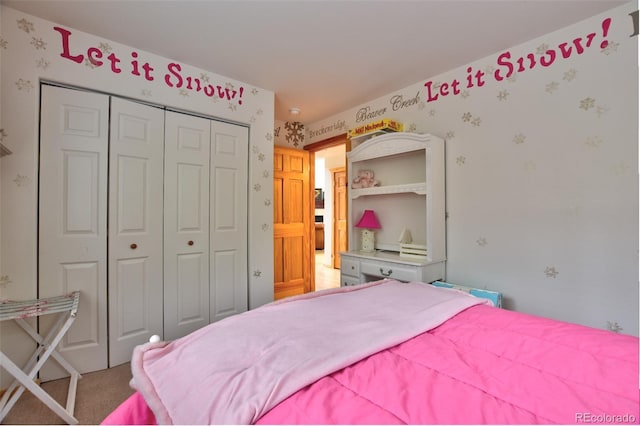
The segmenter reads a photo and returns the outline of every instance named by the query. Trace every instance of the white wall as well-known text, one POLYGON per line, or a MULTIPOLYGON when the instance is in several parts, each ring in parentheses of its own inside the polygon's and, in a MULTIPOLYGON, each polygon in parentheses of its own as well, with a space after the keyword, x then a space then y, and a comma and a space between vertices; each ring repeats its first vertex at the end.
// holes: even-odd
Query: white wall
MULTIPOLYGON (((0 276, 7 275, 11 282, 0 286, 0 298, 27 299, 36 297, 37 237, 39 81, 47 80, 104 92, 250 125, 249 228, 249 296, 251 309, 273 300, 273 209, 271 202, 273 193, 274 96, 272 92, 181 63, 179 73, 172 60, 62 26, 63 30, 54 30, 55 24, 0 5, 2 32, 0 36, 1 91, 0 112, 0 132, 3 136, 3 143, 14 153, 1 160, 0 202, 2 209, 0 224, 0 266, 0 276), (199 79, 203 87, 209 84, 238 91, 233 98, 206 95, 202 90, 188 89, 187 76, 199 79), (102 55, 103 66, 87 59, 87 51, 91 48, 93 56, 102 55), (111 64, 106 58, 110 54, 121 60, 116 66, 120 73, 112 71, 111 64), (64 30, 70 32, 66 57, 63 41, 64 30), (139 76, 134 74, 134 51, 137 55, 139 76), (153 68, 147 77, 142 67, 146 62, 153 68), (82 54, 84 58, 79 64, 70 58, 82 54), (183 86, 178 88, 178 76, 183 78, 183 86)), ((21 357, 31 350, 31 343, 6 321, 0 329, 2 350, 21 357)))
POLYGON ((638 9, 635 1, 516 47, 509 48, 454 70, 432 77, 317 123, 306 123, 307 137, 305 142, 310 144, 383 117, 402 121, 407 131, 435 134, 446 139, 447 199, 447 279, 451 282, 503 291, 508 308, 600 328, 618 325, 623 333, 638 335, 638 38, 630 15, 638 9), (507 63, 517 67, 520 56, 524 58, 525 69, 499 81, 508 71, 507 63), (573 50, 568 59, 563 57, 559 46, 566 42, 573 50), (557 54, 549 66, 541 66, 541 56, 550 61, 549 49, 557 54), (572 40, 582 37, 583 53, 578 54, 572 40), (529 53, 535 59, 535 67, 529 68, 529 53), (453 94, 456 79, 460 93, 453 94), (507 51, 512 59, 501 56, 507 51), (608 47, 599 47, 606 39, 608 47), (586 48, 587 37, 593 38, 586 48))

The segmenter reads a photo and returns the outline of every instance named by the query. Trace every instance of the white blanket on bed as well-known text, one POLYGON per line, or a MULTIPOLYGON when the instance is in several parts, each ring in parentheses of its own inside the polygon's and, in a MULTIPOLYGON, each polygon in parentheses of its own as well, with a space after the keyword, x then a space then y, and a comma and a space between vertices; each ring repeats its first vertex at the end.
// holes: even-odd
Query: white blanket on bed
POLYGON ((487 302, 465 294, 420 283, 405 283, 389 280, 344 289, 314 293, 273 303, 212 324, 173 342, 150 343, 135 348, 132 361, 132 386, 143 395, 160 424, 250 424, 287 397, 322 377, 381 350, 391 347, 437 326, 468 307, 487 302))

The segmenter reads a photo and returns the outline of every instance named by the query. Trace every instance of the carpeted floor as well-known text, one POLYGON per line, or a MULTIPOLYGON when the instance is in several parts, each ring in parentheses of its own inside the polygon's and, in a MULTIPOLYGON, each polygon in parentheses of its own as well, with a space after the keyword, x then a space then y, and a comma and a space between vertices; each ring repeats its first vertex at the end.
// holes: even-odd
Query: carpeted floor
MULTIPOLYGON (((134 392, 129 386, 131 375, 130 364, 127 363, 110 369, 84 374, 78 382, 74 415, 81 425, 99 424, 108 414, 134 392)), ((4 419, 2 424, 65 424, 63 420, 54 413, 38 399, 28 392, 24 392, 16 404, 4 419)), ((55 398, 62 406, 66 405, 68 385, 68 378, 42 383, 42 388, 55 398)))

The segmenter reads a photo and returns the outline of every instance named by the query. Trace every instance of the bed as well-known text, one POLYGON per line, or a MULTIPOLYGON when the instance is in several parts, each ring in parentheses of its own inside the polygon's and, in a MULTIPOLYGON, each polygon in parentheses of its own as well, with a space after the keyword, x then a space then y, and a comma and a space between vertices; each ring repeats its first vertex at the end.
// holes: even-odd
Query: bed
POLYGON ((282 300, 207 326, 176 341, 149 343, 135 348, 132 361, 134 394, 105 419, 102 424, 514 424, 639 423, 638 338, 501 309, 487 301, 460 291, 423 284, 384 280, 358 286, 322 291, 282 300))

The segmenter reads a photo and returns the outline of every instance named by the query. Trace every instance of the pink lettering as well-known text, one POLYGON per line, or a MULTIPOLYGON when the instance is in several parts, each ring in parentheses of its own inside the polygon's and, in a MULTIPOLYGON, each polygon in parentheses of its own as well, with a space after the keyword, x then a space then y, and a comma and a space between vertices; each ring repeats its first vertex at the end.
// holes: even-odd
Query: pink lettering
POLYGON ((62 43, 63 51, 60 56, 67 59, 71 60, 77 63, 81 63, 85 57, 81 54, 73 56, 70 54, 69 45, 69 40, 71 32, 63 28, 59 27, 52 28, 57 31, 61 34, 62 38, 62 43))

